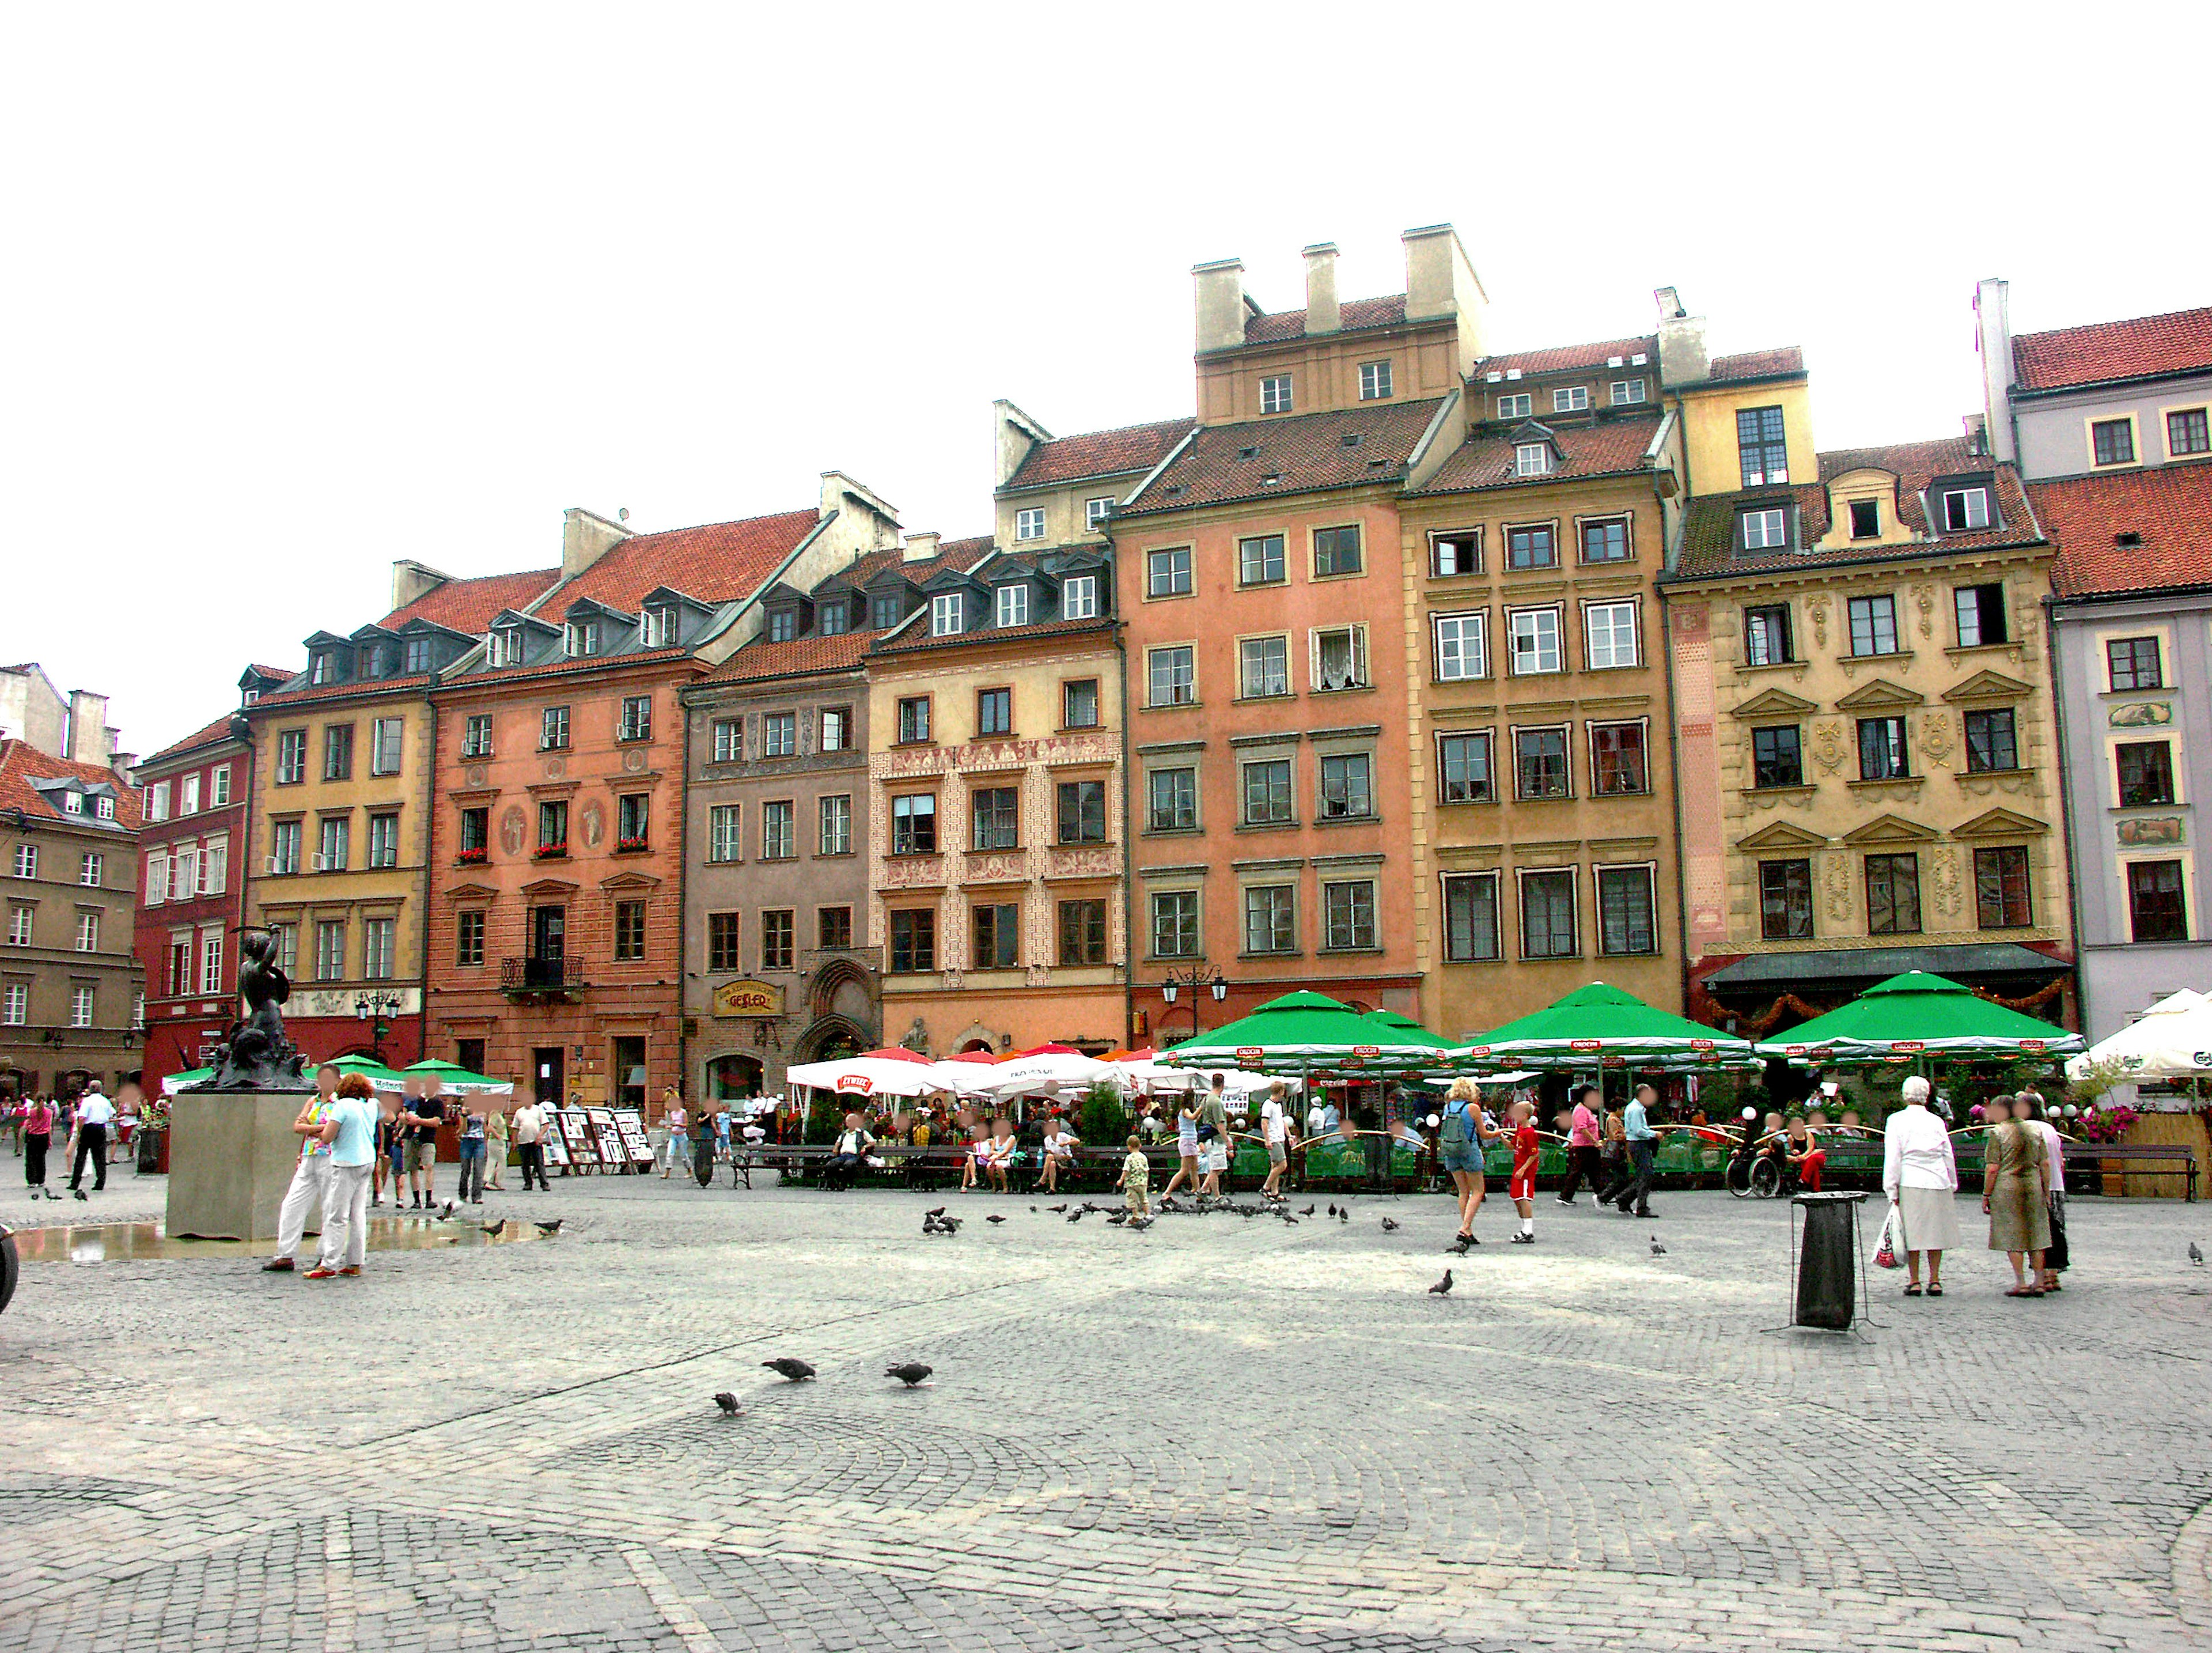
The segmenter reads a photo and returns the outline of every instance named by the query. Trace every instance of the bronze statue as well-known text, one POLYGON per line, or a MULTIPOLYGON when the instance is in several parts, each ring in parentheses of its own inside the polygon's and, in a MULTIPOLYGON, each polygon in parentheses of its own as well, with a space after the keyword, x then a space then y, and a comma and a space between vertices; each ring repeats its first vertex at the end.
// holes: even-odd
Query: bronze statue
POLYGON ((312 1088, 303 1075, 304 1056, 289 1040, 279 1006, 289 999, 290 982, 275 959, 276 937, 273 929, 241 926, 237 988, 250 1008, 247 1017, 232 1024, 222 1044, 215 1075, 204 1090, 289 1091, 312 1088))

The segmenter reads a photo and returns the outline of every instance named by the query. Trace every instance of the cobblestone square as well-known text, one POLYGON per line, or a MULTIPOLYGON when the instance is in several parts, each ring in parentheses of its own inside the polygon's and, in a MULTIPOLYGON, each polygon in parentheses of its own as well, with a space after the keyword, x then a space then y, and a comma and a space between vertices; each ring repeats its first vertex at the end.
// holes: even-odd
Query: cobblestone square
MULTIPOLYGON (((2002 1260, 1974 1248, 1950 1258, 1942 1302, 1906 1302, 1879 1272, 1869 1340, 1784 1331, 1786 1206, 1675 1192, 1653 1225, 1540 1200, 1535 1247, 1507 1246, 1510 1207, 1493 1196, 1473 1255, 1446 1258, 1446 1200, 1352 1199, 1350 1222, 1168 1216, 1143 1235, 1030 1209, 1050 1200, 695 1187, 653 1178, 560 1182, 549 1194, 490 1194, 483 1215, 566 1218, 558 1236, 486 1243, 468 1222, 403 1221, 411 1248, 375 1249, 358 1281, 266 1275, 236 1246, 109 1261, 29 1261, 0 1332, 5 1391, 0 1650, 991 1649, 2179 1649, 2212 1643, 2212 1273, 2190 1267, 2187 1242, 2212 1244, 2212 1223, 2180 1202, 2076 1200, 2069 1290, 2046 1301, 2004 1300, 2002 1260), (818 1381, 785 1385, 759 1363, 788 1354, 813 1363, 818 1381), (943 1202, 967 1221, 953 1237, 922 1237, 923 1208, 943 1202), (913 1391, 881 1375, 903 1359, 937 1368, 913 1391), (1449 1261, 1458 1287, 1447 1300, 1425 1292, 1449 1261)), ((119 1168, 94 1206, 30 1205, 18 1188, 0 1194, 0 1219, 18 1225, 155 1218, 163 1184, 119 1168)))

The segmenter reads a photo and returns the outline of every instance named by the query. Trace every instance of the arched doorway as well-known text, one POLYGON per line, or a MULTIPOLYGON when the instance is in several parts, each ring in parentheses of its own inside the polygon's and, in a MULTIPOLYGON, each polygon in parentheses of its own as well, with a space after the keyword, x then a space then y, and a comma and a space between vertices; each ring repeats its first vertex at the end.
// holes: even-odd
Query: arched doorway
POLYGON ((978 1052, 991 1054, 992 1048, 990 1042, 988 1039, 977 1037, 966 1041, 961 1047, 959 1054, 968 1054, 978 1052))
POLYGON ((706 1091, 708 1099, 725 1103, 758 1097, 763 1090, 763 1067, 759 1060, 737 1052, 710 1059, 706 1068, 706 1091))

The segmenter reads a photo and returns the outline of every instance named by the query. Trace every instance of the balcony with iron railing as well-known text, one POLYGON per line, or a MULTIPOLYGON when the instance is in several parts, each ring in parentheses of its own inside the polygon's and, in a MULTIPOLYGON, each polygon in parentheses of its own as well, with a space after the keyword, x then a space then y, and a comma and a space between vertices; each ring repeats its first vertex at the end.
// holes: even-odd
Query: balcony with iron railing
POLYGON ((574 956, 532 956, 504 958, 501 968, 501 986, 503 993, 518 995, 574 994, 586 987, 584 960, 574 956))

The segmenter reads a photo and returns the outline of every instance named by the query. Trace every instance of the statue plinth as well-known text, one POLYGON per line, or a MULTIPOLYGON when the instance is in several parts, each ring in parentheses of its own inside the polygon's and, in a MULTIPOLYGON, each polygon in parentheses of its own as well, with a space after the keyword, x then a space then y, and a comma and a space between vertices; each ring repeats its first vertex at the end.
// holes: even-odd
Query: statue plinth
POLYGON ((301 1091, 214 1092, 196 1089, 180 1092, 172 1103, 166 1233, 172 1237, 220 1238, 247 1241, 272 1237, 277 1233, 278 1209, 299 1161, 301 1139, 291 1128, 304 1100, 301 1091))

